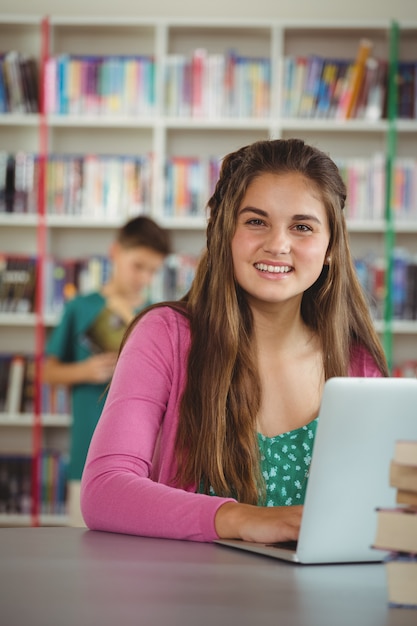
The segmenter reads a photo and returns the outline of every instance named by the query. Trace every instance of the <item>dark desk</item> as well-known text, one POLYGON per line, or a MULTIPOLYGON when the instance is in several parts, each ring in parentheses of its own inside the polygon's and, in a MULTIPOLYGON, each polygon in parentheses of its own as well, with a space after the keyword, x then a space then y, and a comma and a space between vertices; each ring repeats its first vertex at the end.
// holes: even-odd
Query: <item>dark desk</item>
POLYGON ((387 608, 385 574, 383 565, 298 566, 216 545, 152 539, 96 532, 72 528, 2 528, 0 532, 0 623, 5 626, 222 626, 366 626, 409 626, 417 624, 417 611, 387 608))

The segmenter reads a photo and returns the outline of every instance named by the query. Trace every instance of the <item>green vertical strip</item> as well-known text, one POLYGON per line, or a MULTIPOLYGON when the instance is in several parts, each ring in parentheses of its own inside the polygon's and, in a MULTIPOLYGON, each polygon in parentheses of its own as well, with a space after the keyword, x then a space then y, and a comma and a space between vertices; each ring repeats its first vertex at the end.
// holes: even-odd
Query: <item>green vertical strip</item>
POLYGON ((385 285, 384 329, 383 342, 389 368, 392 372, 393 362, 393 334, 392 329, 393 307, 393 251, 395 244, 395 227, 392 209, 392 196, 393 190, 394 168, 397 150, 397 130, 396 126, 397 110, 397 89, 398 57, 399 27, 397 22, 392 22, 390 32, 390 39, 387 110, 388 124, 386 170, 385 201, 385 218, 386 222, 385 239, 385 254, 386 262, 385 285))

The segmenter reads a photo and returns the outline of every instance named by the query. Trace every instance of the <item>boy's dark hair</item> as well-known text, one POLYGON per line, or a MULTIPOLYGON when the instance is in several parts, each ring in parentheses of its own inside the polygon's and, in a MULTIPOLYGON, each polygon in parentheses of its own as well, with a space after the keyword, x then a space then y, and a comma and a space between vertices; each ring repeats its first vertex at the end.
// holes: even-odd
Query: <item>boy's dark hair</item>
POLYGON ((137 216, 129 221, 119 229, 117 236, 117 241, 122 247, 127 248, 146 247, 164 255, 168 255, 171 251, 170 241, 168 232, 162 228, 153 220, 146 216, 137 216))

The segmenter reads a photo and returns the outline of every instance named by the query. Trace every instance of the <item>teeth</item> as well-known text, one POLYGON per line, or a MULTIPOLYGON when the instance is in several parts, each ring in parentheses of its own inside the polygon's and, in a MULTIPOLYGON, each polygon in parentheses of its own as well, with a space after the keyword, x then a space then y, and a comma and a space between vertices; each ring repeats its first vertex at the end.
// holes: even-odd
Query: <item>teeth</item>
POLYGON ((268 265, 261 263, 257 263, 256 265, 255 263, 255 268, 259 270, 264 272, 277 273, 287 273, 291 271, 291 267, 287 266, 278 266, 268 265))

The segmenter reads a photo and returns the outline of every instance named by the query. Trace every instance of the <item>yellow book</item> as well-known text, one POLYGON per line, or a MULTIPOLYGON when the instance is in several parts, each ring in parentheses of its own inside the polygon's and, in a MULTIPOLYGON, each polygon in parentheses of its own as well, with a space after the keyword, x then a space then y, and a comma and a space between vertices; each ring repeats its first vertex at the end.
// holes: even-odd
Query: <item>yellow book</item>
POLYGON ((371 41, 367 39, 362 39, 359 44, 359 46, 353 69, 349 86, 348 95, 346 102, 345 118, 347 119, 353 117, 356 104, 362 82, 365 74, 366 62, 372 50, 373 45, 371 41))

